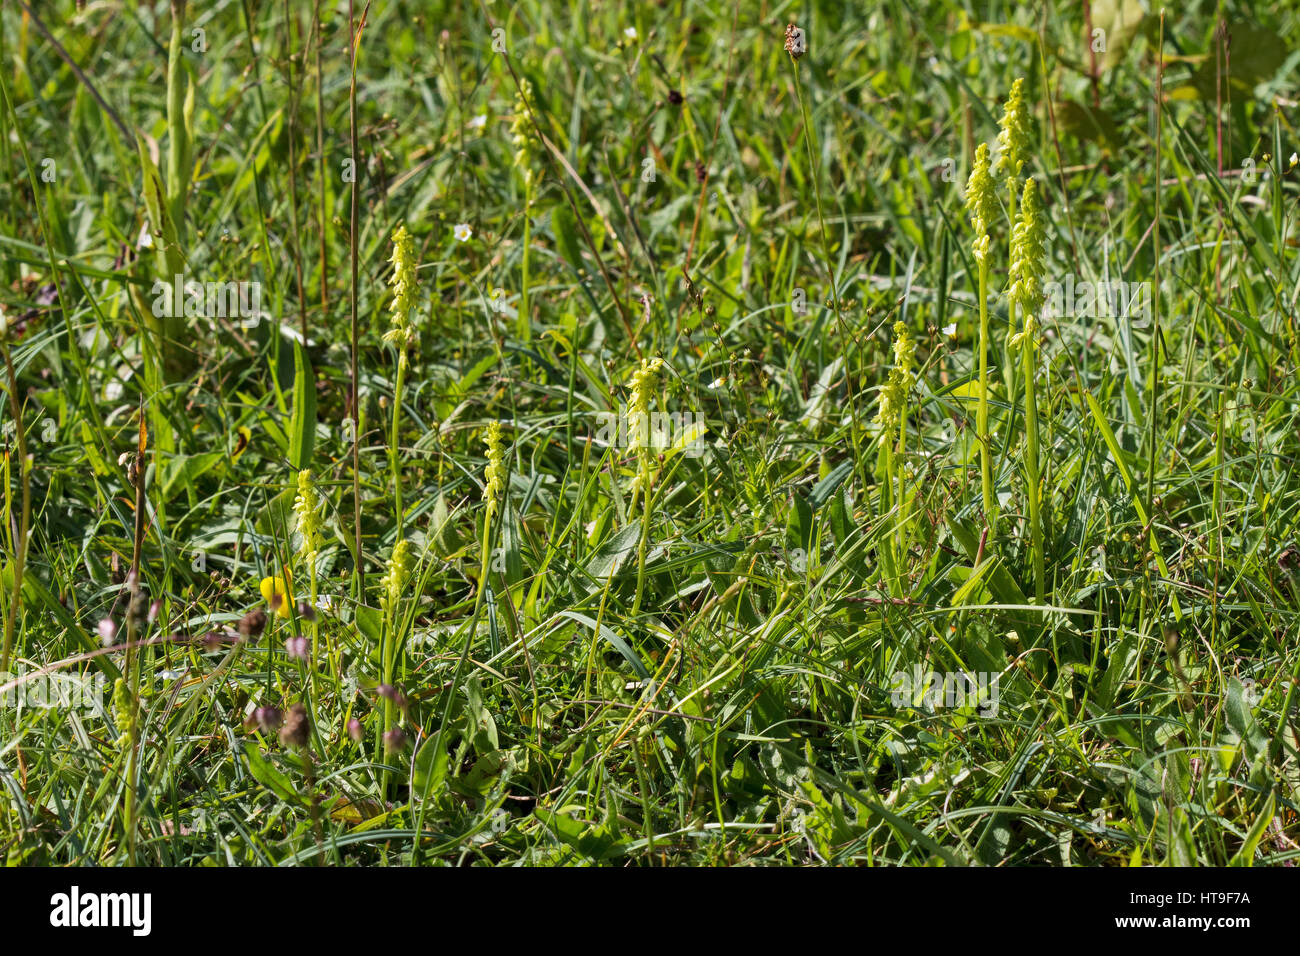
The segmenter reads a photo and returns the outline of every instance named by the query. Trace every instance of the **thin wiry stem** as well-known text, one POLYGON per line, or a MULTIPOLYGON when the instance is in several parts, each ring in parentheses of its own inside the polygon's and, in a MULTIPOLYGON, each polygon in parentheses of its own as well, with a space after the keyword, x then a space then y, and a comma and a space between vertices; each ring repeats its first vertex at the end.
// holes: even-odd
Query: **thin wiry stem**
POLYGON ((359 340, 358 305, 359 271, 359 158, 357 120, 357 54, 359 39, 356 26, 353 0, 349 0, 350 76, 349 103, 349 128, 352 169, 349 242, 351 277, 349 297, 351 328, 350 381, 350 411, 352 418, 353 510, 354 532, 354 597, 359 602, 363 600, 365 588, 362 543, 359 452, 361 436, 361 429, 358 396, 358 362, 359 340))
POLYGON ((284 0, 285 38, 285 58, 288 87, 288 133, 289 163, 288 173, 290 184, 289 204, 290 214, 291 254, 294 267, 299 307, 300 328, 303 347, 307 346, 308 328, 298 212, 297 153, 297 135, 298 93, 295 82, 292 47, 294 18, 290 9, 289 0, 284 0))
POLYGON ((1153 326, 1151 339, 1152 369, 1148 423, 1149 451, 1146 486, 1146 498, 1148 513, 1154 521, 1154 493, 1157 450, 1157 436, 1160 380, 1160 341, 1161 337, 1160 314, 1160 227, 1162 192, 1161 186, 1163 113, 1162 102, 1164 12, 1161 11, 1160 31, 1155 83, 1156 134, 1155 153, 1155 210, 1152 228, 1152 246, 1154 255, 1152 305, 1153 326))
POLYGON ((996 507, 993 490, 991 452, 991 441, 989 433, 989 408, 988 361, 989 340, 988 285, 988 269, 986 261, 981 260, 978 267, 979 305, 979 398, 977 414, 977 437, 980 447, 983 502, 986 522, 991 529, 996 521, 996 507))
POLYGON ((829 238, 824 219, 820 184, 819 169, 812 146, 812 127, 802 91, 802 83, 797 64, 791 59, 792 67, 794 71, 796 91, 804 126, 804 140, 810 162, 810 174, 813 182, 815 201, 825 261, 835 309, 837 317, 841 312, 841 308, 835 271, 831 256, 829 238))
MULTIPOLYGON (((825 263, 831 288, 837 328, 844 332, 842 305, 839 295, 836 272, 831 255, 829 238, 824 219, 819 167, 813 149, 812 141, 814 132, 803 94, 801 77, 797 62, 793 56, 789 60, 794 76, 796 92, 803 124, 803 136, 810 164, 810 177, 813 183, 815 200, 825 263)), ((845 373, 845 382, 847 394, 847 403, 853 423, 850 434, 855 460, 863 460, 858 438, 862 430, 858 417, 858 403, 854 395, 853 378, 846 356, 845 373)))
POLYGON ((1023 373, 1025 381, 1026 423, 1026 439, 1025 462, 1027 485, 1027 494, 1034 568, 1036 602, 1041 605, 1045 603, 1045 564, 1044 545, 1040 511, 1040 492, 1038 411, 1035 387, 1035 370, 1037 354, 1036 336, 1027 336, 1023 343, 1023 373))
POLYGON ((6 344, 0 343, 6 374, 6 389, 14 422, 21 490, 21 502, 17 539, 14 543, 13 571, 14 575, 11 593, 5 616, 3 650, 0 654, 0 673, 7 672, 14 642, 17 609, 20 601, 31 514, 30 470, 27 465, 28 459, 25 429, 23 422, 22 409, 18 396, 17 376, 10 351, 6 344))
POLYGON ((320 54, 321 43, 320 18, 320 0, 315 0, 313 15, 313 28, 316 40, 314 48, 314 63, 316 78, 316 134, 318 189, 318 211, 321 313, 322 322, 329 317, 328 296, 327 218, 326 173, 325 153, 323 140, 324 132, 323 79, 320 54))

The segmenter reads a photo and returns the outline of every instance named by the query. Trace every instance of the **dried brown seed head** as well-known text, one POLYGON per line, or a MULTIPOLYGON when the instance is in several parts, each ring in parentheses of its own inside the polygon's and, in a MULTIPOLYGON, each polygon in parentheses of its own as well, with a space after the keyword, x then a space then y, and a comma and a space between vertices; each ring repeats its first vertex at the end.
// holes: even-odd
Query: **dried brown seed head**
POLYGON ((793 59, 797 60, 805 54, 807 49, 806 36, 803 30, 792 23, 787 26, 785 34, 785 49, 793 59))
POLYGON ((261 635, 267 622, 267 617, 264 611, 259 608, 250 611, 239 620, 237 627, 240 634, 247 639, 255 639, 261 635))
POLYGON ((246 725, 251 729, 255 728, 263 734, 271 734, 280 727, 283 719, 281 712, 273 706, 263 706, 255 709, 246 721, 246 725))
POLYGON ((280 737, 281 743, 287 746, 306 747, 310 738, 310 721, 307 709, 303 703, 294 703, 285 718, 284 724, 280 731, 280 737))

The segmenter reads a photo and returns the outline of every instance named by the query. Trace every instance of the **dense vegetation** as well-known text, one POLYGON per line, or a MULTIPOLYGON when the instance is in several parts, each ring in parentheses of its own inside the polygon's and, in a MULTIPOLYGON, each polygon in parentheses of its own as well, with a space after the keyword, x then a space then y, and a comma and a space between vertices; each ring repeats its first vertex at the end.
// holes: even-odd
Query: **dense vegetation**
POLYGON ((1193 2, 1160 14, 1137 0, 1034 4, 525 0, 515 3, 19 0, 0 13, 0 243, 4 408, 0 847, 10 863, 184 864, 1257 864, 1295 861, 1300 775, 1295 709, 1300 601, 1295 81, 1300 54, 1294 5, 1193 2))

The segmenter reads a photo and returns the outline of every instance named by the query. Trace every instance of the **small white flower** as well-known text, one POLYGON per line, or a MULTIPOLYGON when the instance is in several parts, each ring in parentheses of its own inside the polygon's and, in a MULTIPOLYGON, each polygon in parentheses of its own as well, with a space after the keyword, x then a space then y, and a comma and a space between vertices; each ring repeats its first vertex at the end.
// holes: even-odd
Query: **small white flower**
POLYGON ((145 249, 151 249, 154 245, 152 236, 150 233, 147 222, 142 227, 137 242, 138 248, 145 249))
POLYGON ((472 229, 468 223, 461 223, 454 226, 453 235, 457 241, 464 242, 468 241, 472 235, 472 229))
POLYGON ((175 680, 183 676, 187 672, 184 670, 172 669, 161 671, 159 676, 165 681, 175 680))
POLYGON ((486 114, 479 114, 468 121, 468 127, 472 129, 480 129, 485 127, 488 118, 486 114))
POLYGON ((638 35, 635 27, 630 26, 625 28, 623 32, 625 38, 629 40, 635 40, 638 35))
POLYGON ((1293 167, 1300 163, 1300 156, 1298 156, 1296 152, 1293 152, 1289 159, 1290 165, 1293 167))
POLYGON ((710 383, 707 387, 712 390, 715 390, 724 386, 726 381, 725 376, 720 376, 710 383))
POLYGON ((955 338, 957 334, 957 327, 956 323, 954 323, 943 327, 942 331, 944 335, 951 338, 955 338))
POLYGON ((123 395, 123 387, 120 382, 114 381, 108 383, 105 387, 105 396, 108 401, 116 401, 123 395))

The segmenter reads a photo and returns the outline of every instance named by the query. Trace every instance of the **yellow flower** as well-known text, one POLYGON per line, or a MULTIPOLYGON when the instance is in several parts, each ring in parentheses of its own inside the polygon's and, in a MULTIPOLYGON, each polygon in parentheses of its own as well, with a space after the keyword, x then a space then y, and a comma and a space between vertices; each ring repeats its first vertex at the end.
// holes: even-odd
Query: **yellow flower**
POLYGON ((283 576, 268 576, 261 580, 259 587, 262 597, 279 617, 286 618, 291 617, 293 602, 293 597, 290 587, 283 576))

